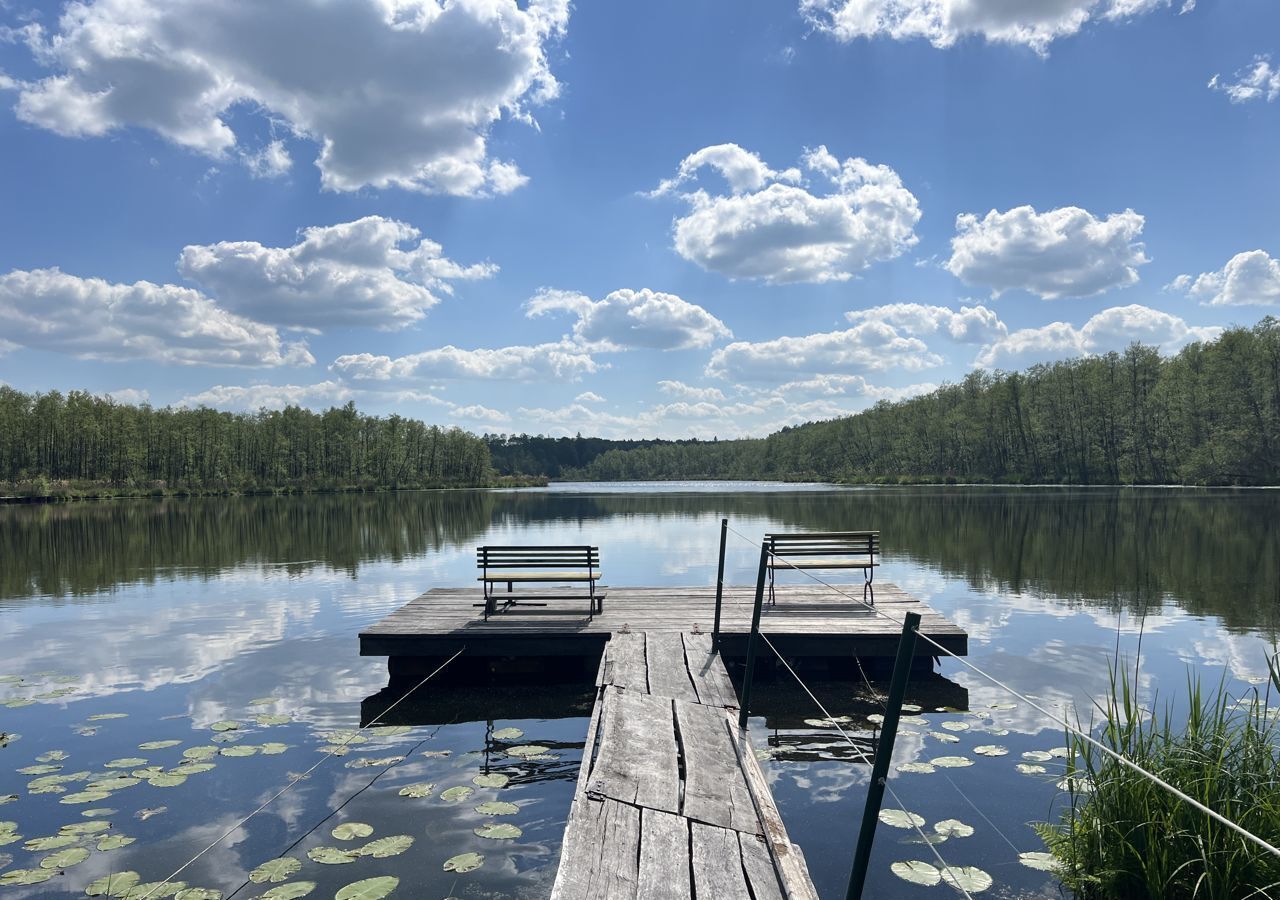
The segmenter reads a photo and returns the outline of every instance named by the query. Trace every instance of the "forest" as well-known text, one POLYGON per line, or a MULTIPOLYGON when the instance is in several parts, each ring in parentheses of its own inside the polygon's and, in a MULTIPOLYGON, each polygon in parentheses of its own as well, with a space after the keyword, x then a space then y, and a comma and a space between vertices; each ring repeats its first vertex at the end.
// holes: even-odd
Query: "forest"
POLYGON ((1074 358, 1013 373, 973 371, 963 381, 905 401, 883 403, 849 417, 786 428, 763 439, 709 442, 669 442, 604 452, 565 476, 587 480, 742 479, 816 480, 889 483, 906 482, 1265 485, 1280 483, 1280 322, 1269 316, 1252 328, 1232 327, 1213 342, 1191 344, 1167 358, 1153 348, 1134 343, 1122 353, 1074 358))
POLYGON ((399 416, 378 417, 361 414, 351 403, 318 414, 295 406, 252 413, 229 413, 206 408, 157 408, 130 405, 80 391, 27 394, 0 384, 0 496, 60 496, 107 493, 234 492, 291 489, 303 490, 380 489, 485 485, 494 479, 486 443, 479 438, 456 428, 445 429, 399 416))

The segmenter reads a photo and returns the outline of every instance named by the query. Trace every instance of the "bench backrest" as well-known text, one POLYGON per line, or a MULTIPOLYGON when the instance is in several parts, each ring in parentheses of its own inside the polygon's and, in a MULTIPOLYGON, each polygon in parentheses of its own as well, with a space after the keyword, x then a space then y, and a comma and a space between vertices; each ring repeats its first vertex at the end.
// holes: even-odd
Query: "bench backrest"
POLYGON ((765 539, 771 553, 776 556, 791 557, 812 557, 861 556, 874 557, 880 553, 880 537, 878 531, 853 531, 849 532, 834 532, 779 534, 766 534, 765 539))
POLYGON ((561 569, 583 568, 591 570, 598 568, 600 563, 598 548, 593 546, 550 545, 546 546, 482 546, 477 548, 477 566, 481 568, 561 569))

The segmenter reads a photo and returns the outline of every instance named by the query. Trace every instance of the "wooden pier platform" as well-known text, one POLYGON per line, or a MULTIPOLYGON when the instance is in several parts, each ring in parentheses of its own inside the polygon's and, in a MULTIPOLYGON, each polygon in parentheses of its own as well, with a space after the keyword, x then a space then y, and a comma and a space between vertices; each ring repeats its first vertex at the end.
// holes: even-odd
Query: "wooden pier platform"
MULTIPOLYGON (((361 656, 443 657, 466 645, 468 656, 599 656, 612 633, 643 632, 651 634, 709 634, 713 630, 715 593, 712 587, 608 587, 603 612, 588 620, 585 601, 561 600, 544 607, 515 605, 483 619, 480 588, 433 588, 359 634, 361 656)), ((760 626, 781 653, 790 656, 891 658, 896 651, 901 627, 858 602, 835 594, 820 585, 778 585, 776 606, 765 605, 760 626)), ((922 614, 921 631, 958 656, 967 654, 967 633, 924 603, 890 583, 876 583, 875 606, 899 622, 908 610, 922 614)), ((745 656, 754 600, 754 587, 724 587, 720 650, 727 656, 745 656)), ((916 657, 932 657, 938 651, 924 641, 917 641, 916 657)), ((861 598, 862 584, 840 587, 849 595, 861 598)))
POLYGON ((552 899, 732 897, 765 900, 816 900, 817 896, 798 848, 791 844, 746 732, 737 728, 737 696, 709 635, 657 631, 615 634, 605 648, 597 679, 597 700, 594 707, 553 891, 552 899))

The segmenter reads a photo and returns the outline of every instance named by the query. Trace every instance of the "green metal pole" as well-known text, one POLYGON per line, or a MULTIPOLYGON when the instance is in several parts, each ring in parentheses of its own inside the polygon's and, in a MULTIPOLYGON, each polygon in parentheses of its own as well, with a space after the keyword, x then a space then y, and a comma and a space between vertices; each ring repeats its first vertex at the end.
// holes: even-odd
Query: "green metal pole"
POLYGON ((755 665, 756 650, 763 600, 768 557, 767 545, 762 541, 751 630, 749 635, 746 668, 744 679, 742 700, 739 718, 739 726, 744 730, 747 726, 755 665))
POLYGON ((728 520, 723 517, 721 525, 716 592, 716 600, 713 633, 713 648, 718 648, 720 641, 722 601, 728 520))
POLYGON ((892 675, 881 734, 875 755, 870 783, 845 900, 860 900, 862 893, 876 828, 885 790, 885 785, 899 722, 902 704, 913 660, 917 631, 921 618, 918 613, 908 612, 905 617, 892 675))

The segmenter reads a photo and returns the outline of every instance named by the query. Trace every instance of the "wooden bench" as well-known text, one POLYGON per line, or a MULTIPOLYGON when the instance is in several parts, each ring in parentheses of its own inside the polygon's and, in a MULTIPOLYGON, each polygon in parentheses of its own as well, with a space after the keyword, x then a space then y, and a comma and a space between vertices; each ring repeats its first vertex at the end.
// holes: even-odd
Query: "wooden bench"
POLYGON ((852 531, 787 534, 766 534, 765 539, 769 554, 767 565, 770 604, 776 603, 775 582, 776 572, 780 570, 818 570, 861 569, 864 575, 863 600, 874 604, 873 570, 879 565, 880 540, 878 531, 852 531))
MULTIPOLYGON (((584 598, 589 600, 589 618, 598 612, 602 613, 604 594, 596 593, 597 582, 601 578, 598 547, 587 546, 554 545, 550 546, 482 546, 477 549, 477 565, 482 571, 480 578, 484 591, 484 618, 497 611, 496 585, 507 584, 507 595, 512 594, 515 583, 548 585, 581 584, 586 590, 576 593, 540 593, 532 595, 521 595, 520 600, 528 605, 547 605, 540 601, 584 598)), ((509 596, 504 603, 504 607, 517 604, 517 597, 509 596)))

